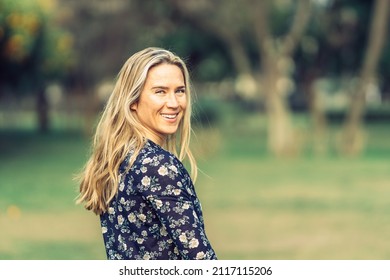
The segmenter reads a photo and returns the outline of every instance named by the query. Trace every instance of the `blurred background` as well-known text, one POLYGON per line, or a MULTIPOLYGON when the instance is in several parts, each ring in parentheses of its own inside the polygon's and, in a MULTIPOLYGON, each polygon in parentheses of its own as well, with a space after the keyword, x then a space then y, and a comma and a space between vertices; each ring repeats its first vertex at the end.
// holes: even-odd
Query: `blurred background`
POLYGON ((198 159, 200 174, 196 187, 203 206, 207 234, 220 259, 390 259, 390 104, 390 0, 273 0, 195 0, 0 0, 0 259, 106 259, 98 217, 75 204, 78 186, 73 179, 87 160, 94 128, 121 66, 135 52, 150 46, 167 48, 185 59, 189 66, 196 95, 192 147, 198 159))

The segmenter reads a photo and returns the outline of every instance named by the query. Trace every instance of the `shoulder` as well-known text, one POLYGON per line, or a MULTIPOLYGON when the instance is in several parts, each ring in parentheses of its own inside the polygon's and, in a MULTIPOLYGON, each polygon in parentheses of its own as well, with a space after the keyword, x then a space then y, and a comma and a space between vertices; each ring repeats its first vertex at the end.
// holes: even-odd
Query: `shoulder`
POLYGON ((133 188, 147 196, 152 195, 160 195, 167 196, 176 195, 181 195, 186 197, 195 195, 193 184, 189 174, 179 159, 173 154, 154 143, 148 140, 140 151, 135 161, 126 175, 126 181, 131 183, 133 188))
POLYGON ((168 177, 172 179, 184 179, 185 181, 190 180, 191 182, 190 176, 182 162, 172 153, 164 149, 160 146, 149 140, 147 140, 144 145, 140 150, 130 168, 129 163, 130 157, 134 155, 134 152, 129 153, 126 158, 122 164, 120 169, 120 173, 124 174, 125 176, 130 175, 133 177, 143 176, 148 175, 146 176, 168 177))
POLYGON ((184 167, 180 160, 176 156, 153 142, 148 140, 144 146, 141 150, 135 164, 139 166, 159 167, 164 166, 170 167, 173 171, 178 172, 185 168, 184 167))
POLYGON ((126 156, 120 165, 120 173, 128 173, 129 169, 134 170, 139 169, 143 166, 157 166, 169 163, 174 166, 176 166, 171 169, 180 169, 185 168, 181 162, 175 155, 164 149, 160 146, 149 140, 147 140, 143 146, 139 151, 136 157, 131 166, 131 168, 129 167, 131 158, 134 157, 135 149, 130 150, 130 151, 126 156))
POLYGON ((136 176, 141 176, 143 179, 148 180, 148 178, 156 183, 167 185, 171 185, 172 184, 180 186, 188 185, 191 180, 189 175, 181 161, 173 154, 154 143, 150 141, 148 141, 140 153, 136 161, 132 167, 132 173, 136 176))

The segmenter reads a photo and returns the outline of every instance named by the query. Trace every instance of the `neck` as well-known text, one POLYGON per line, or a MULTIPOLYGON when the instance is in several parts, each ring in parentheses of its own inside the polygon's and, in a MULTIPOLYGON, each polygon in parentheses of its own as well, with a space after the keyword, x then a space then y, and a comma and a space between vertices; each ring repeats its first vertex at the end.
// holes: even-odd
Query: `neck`
POLYGON ((166 141, 166 137, 165 136, 157 135, 156 134, 149 131, 146 131, 145 135, 145 139, 146 138, 150 140, 160 146, 163 147, 166 141))

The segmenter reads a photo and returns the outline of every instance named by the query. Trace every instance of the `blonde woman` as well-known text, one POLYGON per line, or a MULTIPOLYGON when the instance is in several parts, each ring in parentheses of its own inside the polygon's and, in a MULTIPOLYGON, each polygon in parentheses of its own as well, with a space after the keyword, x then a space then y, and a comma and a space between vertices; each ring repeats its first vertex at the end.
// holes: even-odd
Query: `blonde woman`
POLYGON ((171 52, 160 48, 147 48, 135 54, 128 59, 119 73, 115 87, 107 103, 97 128, 93 144, 92 154, 81 176, 78 203, 84 203, 85 208, 100 216, 104 242, 108 259, 216 259, 216 255, 206 235, 200 202, 196 194, 191 178, 181 161, 187 157, 191 166, 192 178, 196 178, 197 166, 189 148, 191 128, 191 97, 189 75, 185 63, 177 56, 171 52))

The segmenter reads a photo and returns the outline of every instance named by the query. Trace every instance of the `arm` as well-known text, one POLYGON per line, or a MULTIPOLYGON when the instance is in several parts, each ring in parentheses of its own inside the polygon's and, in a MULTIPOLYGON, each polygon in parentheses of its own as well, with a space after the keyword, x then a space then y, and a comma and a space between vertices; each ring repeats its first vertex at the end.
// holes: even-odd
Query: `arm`
POLYGON ((184 259, 216 259, 215 253, 210 244, 205 233, 202 214, 198 198, 196 197, 190 177, 181 164, 174 157, 164 154, 143 162, 142 168, 144 172, 137 174, 137 181, 140 182, 137 188, 145 200, 149 202, 162 224, 166 229, 184 259))

